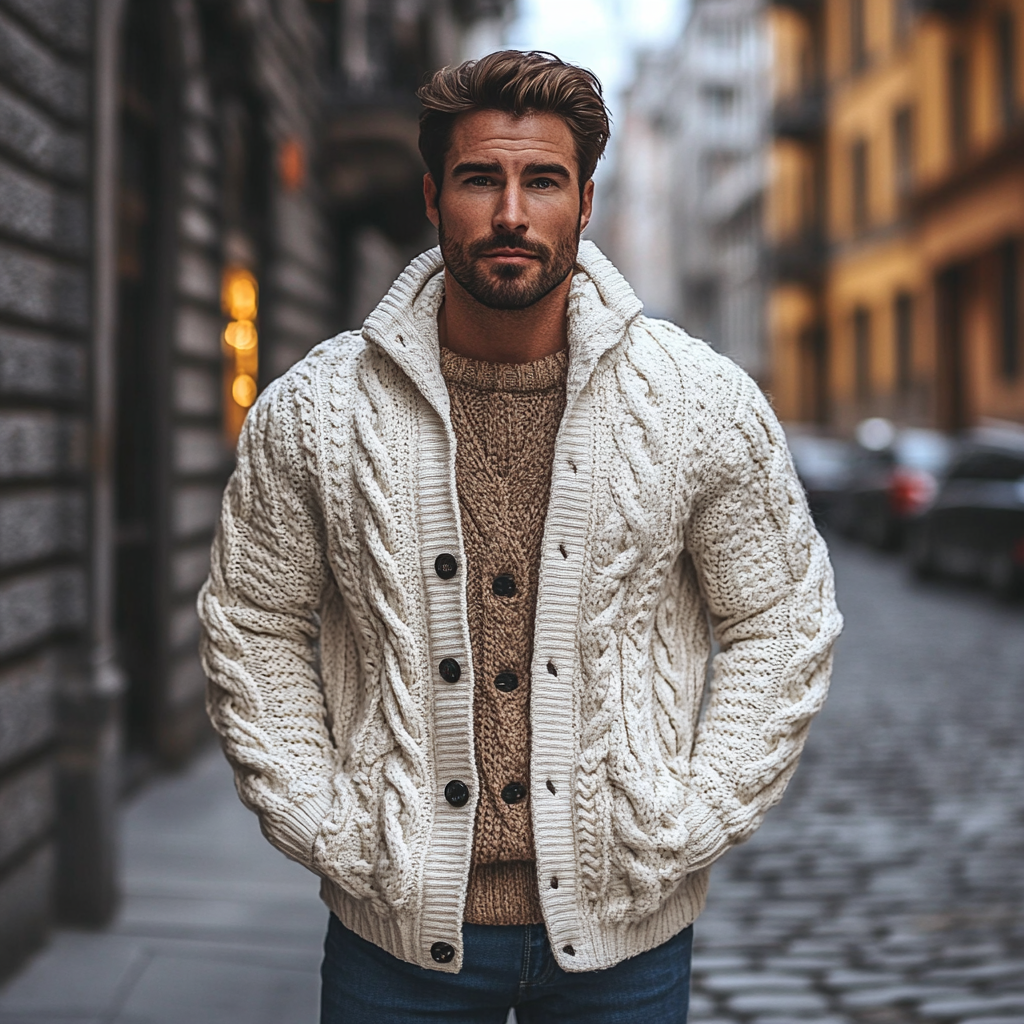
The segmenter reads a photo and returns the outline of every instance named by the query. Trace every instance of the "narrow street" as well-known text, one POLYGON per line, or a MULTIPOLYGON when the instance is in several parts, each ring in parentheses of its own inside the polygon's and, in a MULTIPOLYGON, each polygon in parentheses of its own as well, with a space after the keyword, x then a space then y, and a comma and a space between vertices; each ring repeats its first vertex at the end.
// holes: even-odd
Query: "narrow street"
MULTIPOLYGON (((1024 607, 1001 607, 984 593, 959 586, 911 583, 899 560, 837 543, 833 551, 847 628, 839 647, 832 698, 814 728, 801 769, 784 801, 749 845, 731 852, 715 871, 708 910, 698 923, 692 1020, 780 1024, 791 1020, 880 1024, 924 1021, 999 1024, 1024 1021, 1024 744, 1024 607)), ((0 1024, 309 1024, 316 1019, 319 948, 326 915, 317 898, 315 880, 271 850, 233 793, 228 772, 214 752, 184 775, 152 785, 125 813, 125 901, 115 927, 100 936, 66 931, 0 994, 0 1024)))

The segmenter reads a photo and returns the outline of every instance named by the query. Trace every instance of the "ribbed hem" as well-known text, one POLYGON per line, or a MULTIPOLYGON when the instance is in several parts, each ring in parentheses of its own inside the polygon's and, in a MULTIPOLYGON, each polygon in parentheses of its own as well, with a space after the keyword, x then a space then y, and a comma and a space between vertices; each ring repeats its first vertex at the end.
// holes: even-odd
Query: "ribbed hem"
MULTIPOLYGON (((601 970, 657 947, 693 923, 704 907, 710 872, 705 869, 685 876, 677 889, 653 915, 636 922, 601 922, 589 908, 581 907, 577 921, 573 955, 566 954, 563 948, 567 938, 558 946, 552 941, 553 951, 560 966, 570 972, 601 970)), ((429 947, 441 936, 414 911, 390 912, 353 897, 327 879, 321 879, 321 898, 347 928, 400 959, 434 971, 452 973, 450 964, 440 965, 432 960, 429 947)))
POLYGON ((561 350, 536 361, 524 363, 501 363, 482 361, 465 357, 441 346, 440 353, 440 363, 442 375, 449 384, 454 383, 484 391, 526 392, 550 390, 564 387, 568 372, 569 360, 568 350, 561 350))
POLYGON ((543 916, 539 900, 535 861, 511 861, 471 865, 464 917, 465 923, 487 925, 522 925, 543 923, 543 916))

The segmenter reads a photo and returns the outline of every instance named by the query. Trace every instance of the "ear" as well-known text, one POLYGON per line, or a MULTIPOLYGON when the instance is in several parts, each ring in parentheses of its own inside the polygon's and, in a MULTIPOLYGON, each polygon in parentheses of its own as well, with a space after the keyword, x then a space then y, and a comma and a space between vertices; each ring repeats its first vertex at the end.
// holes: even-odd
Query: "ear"
POLYGON ((584 231, 591 219, 593 207, 594 185, 593 178, 586 182, 581 196, 580 215, 580 224, 579 229, 580 235, 584 231))
POLYGON ((438 207, 438 189, 431 174, 429 172, 424 175, 423 182, 423 191, 425 203, 426 216, 435 228, 439 227, 440 219, 440 215, 438 207))

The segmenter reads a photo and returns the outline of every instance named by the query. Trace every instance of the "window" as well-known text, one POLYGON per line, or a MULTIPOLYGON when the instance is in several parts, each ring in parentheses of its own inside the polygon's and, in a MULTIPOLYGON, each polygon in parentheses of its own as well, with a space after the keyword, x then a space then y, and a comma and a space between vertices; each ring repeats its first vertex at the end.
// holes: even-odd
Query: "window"
POLYGON ((802 165, 798 179, 800 191, 798 200, 800 213, 800 223, 802 232, 806 234, 814 232, 820 228, 820 205, 819 198, 821 194, 820 179, 820 165, 808 160, 802 165))
POLYGON ((702 187, 709 188, 713 186, 725 176, 738 163, 739 155, 735 152, 723 150, 712 150, 702 156, 700 164, 700 174, 702 187))
POLYGON ((716 49, 723 51, 735 50, 738 46, 740 38, 740 24, 733 20, 716 19, 705 22, 702 30, 702 34, 709 44, 716 49))
POLYGON ((995 18, 996 34, 998 90, 1001 117, 1004 127, 1010 127, 1017 117, 1017 91, 1016 20, 1010 11, 1003 11, 995 18))
POLYGON ((810 44, 806 42, 800 46, 798 61, 800 89, 803 93, 809 92, 816 85, 817 77, 814 52, 810 44))
POLYGON ((892 0, 892 32, 895 45, 899 46, 906 42, 909 36, 913 13, 912 0, 892 0))
POLYGON ((904 396, 911 390, 913 367, 913 328, 914 306, 912 294, 900 291, 895 298, 893 311, 894 319, 895 377, 897 391, 904 396))
POLYGON ((852 211, 853 225, 856 230, 861 230, 867 227, 869 220, 868 163, 868 142, 862 139, 855 141, 851 147, 851 167, 852 211))
POLYGON ((729 86, 721 85, 705 86, 702 93, 705 108, 709 117, 714 120, 722 121, 730 119, 735 113, 737 94, 736 90, 729 86))
POLYGON ((871 315, 868 309, 862 306, 855 309, 853 317, 855 372, 855 385, 857 399, 861 402, 867 401, 871 396, 871 315))
POLYGON ((719 282, 712 278, 695 278, 684 283, 684 293, 686 305, 687 326, 694 334, 713 346, 717 345, 720 339, 720 301, 719 282))
POLYGON ((1020 331, 1018 242, 1011 240, 1002 245, 999 252, 1000 268, 1000 368, 1002 376, 1008 380, 1014 380, 1018 375, 1020 368, 1020 331))
POLYGON ((849 0, 851 63, 851 70, 855 72, 863 70, 867 64, 867 50, 865 29, 866 25, 865 14, 865 0, 849 0))
POLYGON ((910 107, 902 107, 895 112, 893 119, 894 152, 895 164, 895 184, 897 197, 901 202, 906 200, 912 191, 914 171, 913 136, 913 115, 910 107))
POLYGON ((949 102, 949 129, 951 154, 955 160, 959 160, 966 154, 969 141, 969 97, 968 64, 966 55, 958 50, 950 55, 948 68, 949 102))

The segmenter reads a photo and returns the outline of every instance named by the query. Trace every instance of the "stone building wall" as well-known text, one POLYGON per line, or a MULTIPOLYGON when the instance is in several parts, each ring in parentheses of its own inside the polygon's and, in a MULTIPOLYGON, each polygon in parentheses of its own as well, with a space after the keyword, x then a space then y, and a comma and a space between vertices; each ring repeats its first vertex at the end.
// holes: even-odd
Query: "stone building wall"
POLYGON ((323 194, 310 172, 285 184, 278 172, 278 155, 286 143, 314 167, 324 43, 302 0, 174 1, 2 0, 0 21, 0 972, 8 970, 43 938, 54 917, 100 924, 117 905, 113 807, 124 787, 136 784, 157 764, 181 762, 208 734, 202 710, 204 682, 196 651, 195 595, 207 572, 209 546, 233 452, 224 424, 221 276, 225 265, 252 259, 261 284, 261 384, 274 377, 337 327, 332 239, 323 194), (227 215, 234 184, 225 173, 226 121, 230 104, 244 100, 257 115, 249 127, 260 156, 258 255, 246 251, 227 215), (138 269, 138 318, 132 322, 126 292, 134 228, 147 232, 147 256, 138 269), (125 184, 135 149, 147 145, 145 117, 152 121, 153 162, 138 196, 125 184), (99 36, 113 19, 119 79, 102 95, 99 36), (108 210, 100 210, 103 102, 120 104, 105 114, 113 128, 108 210), (134 73, 149 82, 153 109, 135 117, 142 126, 131 139, 124 105, 139 104, 134 73), (142 57, 161 68, 133 67, 127 45, 158 48, 142 57), (161 19, 128 39, 133 17, 161 19), (145 497, 133 520, 128 495, 135 490, 145 497), (124 446, 132 431, 141 431, 134 452, 124 446), (102 324, 104 301, 115 313, 102 324))
POLYGON ((55 863, 57 692, 61 683, 81 673, 87 618, 88 401, 90 316, 89 151, 90 12, 87 0, 4 0, 0 5, 0 964, 14 960, 25 946, 42 938, 50 913, 51 880, 55 863))

